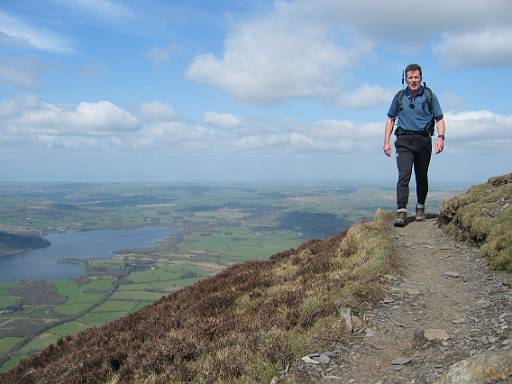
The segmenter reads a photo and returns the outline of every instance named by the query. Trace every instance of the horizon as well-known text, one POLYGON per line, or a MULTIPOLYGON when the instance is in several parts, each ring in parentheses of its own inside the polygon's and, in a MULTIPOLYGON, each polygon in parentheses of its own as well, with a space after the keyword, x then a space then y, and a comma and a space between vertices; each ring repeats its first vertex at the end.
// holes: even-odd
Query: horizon
POLYGON ((425 82, 439 98, 446 120, 446 149, 441 155, 433 155, 429 174, 432 184, 447 182, 478 182, 510 172, 512 137, 512 114, 505 84, 512 82, 512 28, 509 24, 512 3, 504 0, 440 2, 418 4, 414 15, 398 0, 385 3, 366 0, 354 4, 332 0, 258 1, 237 2, 228 0, 187 2, 154 0, 121 2, 116 0, 82 1, 44 0, 35 3, 30 1, 4 2, 0 7, 0 161, 5 165, 0 172, 0 180, 23 182, 224 182, 300 182, 357 180, 361 182, 396 182, 396 163, 382 153, 385 119, 392 97, 401 87, 402 71, 409 62, 421 64, 425 82), (368 8, 380 16, 369 22, 368 8))

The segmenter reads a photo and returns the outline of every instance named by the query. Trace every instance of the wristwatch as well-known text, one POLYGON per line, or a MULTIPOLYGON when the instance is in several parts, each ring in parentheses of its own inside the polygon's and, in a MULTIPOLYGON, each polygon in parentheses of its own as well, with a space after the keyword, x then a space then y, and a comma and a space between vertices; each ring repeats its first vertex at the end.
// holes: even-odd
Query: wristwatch
POLYGON ((443 135, 438 135, 438 138, 443 138, 441 139, 445 140, 445 136, 443 135))

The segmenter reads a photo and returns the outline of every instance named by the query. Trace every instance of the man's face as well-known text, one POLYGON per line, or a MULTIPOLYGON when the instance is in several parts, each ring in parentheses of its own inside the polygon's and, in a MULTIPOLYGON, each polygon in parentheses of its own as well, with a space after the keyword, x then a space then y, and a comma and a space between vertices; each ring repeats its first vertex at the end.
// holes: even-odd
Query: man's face
POLYGON ((421 78, 419 70, 415 70, 417 71, 408 71, 406 74, 406 81, 408 86, 411 91, 418 91, 421 85, 421 78))

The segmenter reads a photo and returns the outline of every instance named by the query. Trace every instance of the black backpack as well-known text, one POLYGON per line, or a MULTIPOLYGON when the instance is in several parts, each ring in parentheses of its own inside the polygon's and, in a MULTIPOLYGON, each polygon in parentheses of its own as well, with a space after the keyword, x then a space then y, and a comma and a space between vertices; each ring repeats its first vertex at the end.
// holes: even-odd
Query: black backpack
MULTIPOLYGON (((425 81, 423 84, 424 92, 426 96, 427 102, 427 106, 430 112, 432 113, 432 93, 431 89, 427 87, 425 81)), ((399 112, 403 110, 402 98, 403 98, 404 89, 401 89, 396 95, 398 103, 399 108, 399 112)), ((434 134, 435 128, 435 120, 434 116, 433 116, 429 126, 428 130, 431 136, 435 135, 434 134)))

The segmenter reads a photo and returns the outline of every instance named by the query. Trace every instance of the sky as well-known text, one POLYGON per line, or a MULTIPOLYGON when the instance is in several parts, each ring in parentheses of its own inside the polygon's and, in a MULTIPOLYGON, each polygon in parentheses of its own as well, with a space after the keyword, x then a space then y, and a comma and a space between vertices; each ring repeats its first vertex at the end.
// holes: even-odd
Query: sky
POLYGON ((433 156, 430 169, 431 186, 438 182, 479 182, 493 176, 511 172, 512 115, 509 91, 512 80, 512 2, 508 0, 463 0, 416 2, 398 0, 380 1, 298 0, 294 1, 164 0, 0 0, 0 181, 125 182, 249 182, 328 181, 390 182, 396 180, 396 160, 385 156, 382 149, 386 116, 392 97, 401 87, 402 70, 408 63, 419 63, 423 69, 423 79, 440 100, 446 123, 445 152, 433 156))

